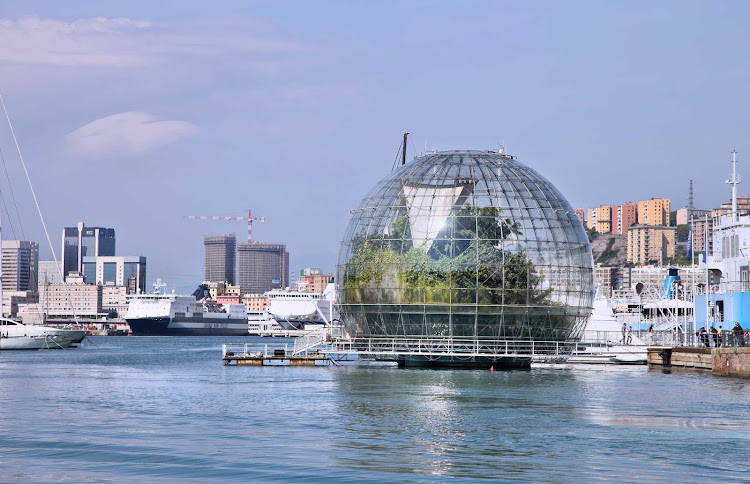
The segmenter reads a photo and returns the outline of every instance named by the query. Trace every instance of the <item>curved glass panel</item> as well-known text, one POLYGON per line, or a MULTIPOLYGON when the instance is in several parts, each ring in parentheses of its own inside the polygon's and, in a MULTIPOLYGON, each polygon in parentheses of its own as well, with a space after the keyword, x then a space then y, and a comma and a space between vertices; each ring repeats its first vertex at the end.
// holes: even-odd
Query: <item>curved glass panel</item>
POLYGON ((340 312, 348 332, 355 337, 386 336, 442 336, 555 341, 579 337, 591 309, 593 290, 592 259, 587 234, 568 202, 556 188, 534 170, 517 162, 514 157, 483 151, 447 151, 427 154, 389 174, 365 197, 353 215, 341 245, 337 267, 340 312))

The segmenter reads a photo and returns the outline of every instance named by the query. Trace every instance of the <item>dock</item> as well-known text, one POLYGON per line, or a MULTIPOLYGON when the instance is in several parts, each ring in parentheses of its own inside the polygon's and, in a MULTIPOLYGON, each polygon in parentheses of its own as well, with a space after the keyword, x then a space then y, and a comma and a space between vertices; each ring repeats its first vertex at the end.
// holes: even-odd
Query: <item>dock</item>
POLYGON ((746 378, 750 378, 750 347, 739 346, 726 346, 713 348, 697 347, 648 348, 648 366, 656 366, 702 370, 710 371, 713 375, 746 378))
POLYGON ((336 364, 328 355, 314 351, 310 352, 294 352, 294 345, 284 344, 279 345, 269 344, 226 343, 222 345, 222 358, 225 365, 248 366, 330 366, 336 364))

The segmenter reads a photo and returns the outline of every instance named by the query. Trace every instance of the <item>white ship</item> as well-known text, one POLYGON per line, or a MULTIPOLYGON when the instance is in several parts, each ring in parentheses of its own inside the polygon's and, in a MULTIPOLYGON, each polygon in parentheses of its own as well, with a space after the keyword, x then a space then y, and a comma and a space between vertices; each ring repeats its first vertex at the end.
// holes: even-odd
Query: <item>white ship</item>
POLYGON ((0 350, 27 350, 50 349, 63 349, 79 343, 85 338, 87 332, 80 330, 57 329, 50 327, 38 325, 27 325, 8 319, 0 318, 0 350))
POLYGON ((334 283, 329 283, 323 293, 314 293, 303 291, 296 291, 276 289, 264 294, 270 299, 268 313, 286 330, 301 330, 310 325, 325 325, 338 318, 334 302, 335 288, 334 283))
POLYGON ((230 304, 221 306, 210 300, 196 298, 200 290, 189 296, 162 293, 163 284, 157 279, 154 293, 128 296, 128 309, 125 319, 130 326, 133 335, 174 336, 248 336, 248 320, 245 306, 241 304, 230 304))

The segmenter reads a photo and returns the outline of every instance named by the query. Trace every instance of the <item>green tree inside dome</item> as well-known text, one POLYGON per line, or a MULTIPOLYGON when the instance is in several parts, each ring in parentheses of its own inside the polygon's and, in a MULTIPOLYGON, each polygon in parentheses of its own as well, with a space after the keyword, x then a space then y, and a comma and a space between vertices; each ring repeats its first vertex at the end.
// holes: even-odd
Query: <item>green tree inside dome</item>
POLYGON ((385 236, 360 237, 353 240, 352 254, 346 265, 344 287, 355 291, 347 291, 349 302, 377 303, 366 289, 381 289, 401 292, 389 302, 418 303, 423 301, 427 303, 515 305, 538 305, 545 301, 553 289, 539 289, 542 279, 528 255, 517 241, 522 234, 519 222, 501 218, 497 207, 476 207, 468 204, 449 217, 437 240, 433 241, 427 250, 413 245, 406 209, 400 210, 398 216, 391 223, 385 236))

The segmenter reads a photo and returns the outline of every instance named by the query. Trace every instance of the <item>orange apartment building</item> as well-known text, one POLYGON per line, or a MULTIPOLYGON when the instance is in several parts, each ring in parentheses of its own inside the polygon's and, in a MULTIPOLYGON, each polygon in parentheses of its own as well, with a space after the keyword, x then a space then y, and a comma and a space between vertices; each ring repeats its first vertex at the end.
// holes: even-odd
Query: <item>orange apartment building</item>
POLYGON ((675 254, 675 239, 676 227, 662 226, 655 226, 638 224, 630 227, 627 231, 627 261, 637 265, 641 265, 668 259, 674 258, 675 254))
POLYGON ((638 223, 642 225, 659 226, 669 226, 670 224, 669 216, 670 210, 670 200, 665 198, 653 198, 648 201, 638 201, 638 223))

